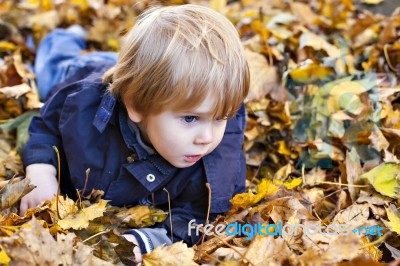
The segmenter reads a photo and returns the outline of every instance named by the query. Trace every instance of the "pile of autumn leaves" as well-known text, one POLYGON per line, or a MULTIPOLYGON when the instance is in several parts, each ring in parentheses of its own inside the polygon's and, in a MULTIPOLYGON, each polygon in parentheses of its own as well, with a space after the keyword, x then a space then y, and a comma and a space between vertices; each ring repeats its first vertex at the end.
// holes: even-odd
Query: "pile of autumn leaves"
MULTIPOLYGON (((355 10, 351 0, 313 0, 306 4, 299 1, 267 1, 247 0, 226 5, 226 1, 212 0, 209 4, 232 20, 241 34, 250 65, 251 77, 251 90, 246 105, 249 115, 245 146, 249 180, 247 192, 233 197, 231 211, 215 220, 214 224, 240 223, 324 225, 335 224, 348 224, 352 228, 378 225, 384 228, 382 237, 350 235, 344 236, 323 234, 309 235, 302 233, 289 237, 255 235, 250 241, 245 237, 224 235, 207 237, 191 249, 181 242, 168 247, 160 247, 144 257, 144 265, 186 265, 223 263, 227 265, 302 265, 313 264, 362 265, 379 265, 385 249, 394 258, 398 257, 400 226, 400 214, 397 209, 400 195, 400 161, 400 110, 397 99, 400 88, 398 84, 400 44, 397 29, 400 25, 400 16, 385 17, 355 10)), ((79 194, 77 202, 60 195, 19 217, 16 207, 21 197, 32 189, 27 179, 9 177, 21 174, 21 165, 18 153, 27 137, 26 128, 40 103, 34 93, 34 78, 24 64, 33 58, 27 47, 12 36, 0 42, 2 57, 0 75, 1 132, 0 137, 0 173, 2 189, 0 193, 0 264, 32 265, 57 264, 102 265, 123 263, 133 264, 132 244, 119 236, 126 228, 150 226, 165 219, 167 212, 139 205, 129 209, 109 206, 101 197, 102 191, 93 191, 88 195, 79 194)), ((118 49, 114 28, 123 29, 132 23, 132 3, 114 1, 95 7, 84 1, 75 1, 60 8, 48 1, 28 1, 15 10, 6 2, 0 6, 0 11, 8 13, 18 28, 31 28, 36 43, 49 30, 59 24, 85 23, 91 15, 98 18, 89 31, 89 36, 104 49, 118 49), (22 19, 27 12, 35 13, 27 23, 22 19)), ((135 8, 144 8, 149 2, 143 2, 135 8)))

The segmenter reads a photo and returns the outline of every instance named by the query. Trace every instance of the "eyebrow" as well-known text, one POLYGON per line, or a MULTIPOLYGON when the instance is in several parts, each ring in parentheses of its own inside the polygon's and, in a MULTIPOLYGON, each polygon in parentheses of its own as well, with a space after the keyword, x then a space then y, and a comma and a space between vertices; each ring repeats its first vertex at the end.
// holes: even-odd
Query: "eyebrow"
POLYGON ((205 115, 212 115, 212 112, 198 112, 187 110, 185 111, 177 111, 177 113, 185 114, 196 115, 200 116, 205 115))

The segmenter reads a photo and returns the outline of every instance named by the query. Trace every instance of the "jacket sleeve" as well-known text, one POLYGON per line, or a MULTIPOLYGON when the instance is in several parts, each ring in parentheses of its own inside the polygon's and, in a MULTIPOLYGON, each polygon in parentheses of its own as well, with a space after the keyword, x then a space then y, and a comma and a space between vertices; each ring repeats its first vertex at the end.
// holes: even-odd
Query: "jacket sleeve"
MULTIPOLYGON (((40 163, 51 164, 57 168, 57 157, 53 146, 57 147, 60 153, 61 157, 63 157, 62 141, 59 129, 59 122, 61 117, 63 106, 67 96, 80 88, 79 84, 70 84, 70 85, 58 90, 52 97, 48 99, 40 111, 40 116, 33 118, 29 128, 29 138, 22 152, 22 157, 24 168, 31 164, 40 163)), ((66 83, 63 83, 58 86, 62 87, 66 83)))
POLYGON ((29 138, 22 152, 22 157, 24 168, 31 164, 38 163, 44 163, 54 165, 57 169, 57 159, 56 154, 52 146, 56 146, 59 150, 61 155, 63 154, 62 143, 59 127, 59 122, 61 118, 63 106, 68 96, 69 95, 82 89, 84 85, 83 79, 98 68, 100 72, 109 67, 111 65, 105 64, 100 67, 95 64, 89 64, 82 68, 81 71, 55 86, 51 91, 49 97, 40 111, 40 116, 33 118, 29 128, 29 138))

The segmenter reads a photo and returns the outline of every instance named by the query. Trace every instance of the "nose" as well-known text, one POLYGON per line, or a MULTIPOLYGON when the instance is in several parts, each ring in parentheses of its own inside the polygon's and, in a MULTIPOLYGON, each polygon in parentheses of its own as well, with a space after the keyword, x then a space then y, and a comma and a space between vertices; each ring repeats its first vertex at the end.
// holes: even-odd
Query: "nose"
POLYGON ((203 126, 199 128, 199 130, 194 141, 194 144, 201 145, 206 145, 212 143, 213 139, 213 135, 214 135, 212 122, 207 123, 203 124, 203 126))

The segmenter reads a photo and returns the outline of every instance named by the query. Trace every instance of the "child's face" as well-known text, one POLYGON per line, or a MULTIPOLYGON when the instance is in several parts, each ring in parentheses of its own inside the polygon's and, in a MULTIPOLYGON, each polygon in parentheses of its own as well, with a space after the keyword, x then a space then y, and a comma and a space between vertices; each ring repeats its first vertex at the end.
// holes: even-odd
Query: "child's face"
POLYGON ((132 110, 128 110, 130 118, 135 122, 139 122, 139 125, 147 141, 150 142, 158 153, 171 164, 176 167, 181 168, 192 166, 194 164, 204 156, 212 152, 222 140, 224 133, 227 121, 223 119, 222 120, 212 119, 210 114, 213 104, 213 98, 207 97, 205 101, 198 107, 188 112, 165 111, 157 115, 150 115, 146 117, 146 121, 142 121, 142 118, 132 110))

